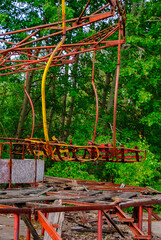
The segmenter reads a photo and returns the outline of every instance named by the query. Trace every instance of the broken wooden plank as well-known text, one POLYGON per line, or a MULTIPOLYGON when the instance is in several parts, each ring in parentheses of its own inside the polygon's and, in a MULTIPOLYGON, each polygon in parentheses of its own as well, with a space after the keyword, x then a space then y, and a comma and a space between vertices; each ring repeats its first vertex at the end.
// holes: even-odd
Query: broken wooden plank
POLYGON ((37 194, 47 189, 47 187, 46 186, 42 186, 44 187, 34 188, 33 187, 22 189, 23 188, 19 189, 6 190, 2 190, 0 191, 0 195, 13 196, 22 196, 20 195, 25 196, 23 195, 37 194))
POLYGON ((146 188, 145 193, 147 189, 148 193, 154 194, 153 193, 157 194, 161 194, 161 192, 159 192, 159 191, 147 186, 144 188, 146 188))
POLYGON ((138 192, 125 192, 118 194, 120 199, 125 198, 126 199, 136 197, 138 196, 138 192))
MULTIPOLYGON (((72 232, 73 231, 81 232, 85 233, 83 232, 91 232, 95 233, 99 230, 97 228, 93 228, 89 227, 91 228, 83 227, 71 227, 72 232)), ((115 232, 115 230, 111 228, 107 229, 102 229, 102 232, 105 233, 111 234, 115 232)))
POLYGON ((84 197, 79 198, 80 203, 81 202, 94 203, 94 202, 100 200, 98 201, 105 200, 110 200, 111 198, 111 194, 110 193, 108 194, 102 194, 101 196, 91 197, 90 198, 84 197))
POLYGON ((73 197, 69 196, 71 197, 61 196, 61 195, 59 196, 36 196, 26 197, 14 198, 4 199, 0 199, 0 204, 8 204, 23 203, 35 201, 52 201, 62 199, 68 199, 66 200, 73 199, 78 199, 81 197, 73 197))
POLYGON ((51 187, 50 187, 36 194, 38 196, 42 195, 54 189, 57 189, 53 187, 53 186, 51 187))

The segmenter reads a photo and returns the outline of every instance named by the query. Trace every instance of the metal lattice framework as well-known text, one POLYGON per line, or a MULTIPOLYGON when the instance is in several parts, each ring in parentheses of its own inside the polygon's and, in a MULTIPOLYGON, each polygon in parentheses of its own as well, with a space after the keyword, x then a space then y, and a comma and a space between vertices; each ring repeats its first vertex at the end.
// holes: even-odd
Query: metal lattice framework
MULTIPOLYGON (((0 76, 29 71, 40 69, 44 69, 53 49, 57 46, 56 45, 48 46, 44 45, 43 41, 57 36, 62 35, 63 31, 61 26, 59 25, 63 22, 58 22, 24 29, 0 34, 0 42, 7 44, 8 48, 6 49, 0 50, 0 76), (6 37, 12 36, 23 33, 26 33, 27 37, 22 40, 22 41, 14 43, 6 40, 6 37), (36 37, 38 33, 42 35, 44 32, 44 30, 54 30, 54 33, 46 35, 42 37, 36 37), (38 46, 40 42, 42 46, 38 46)), ((126 15, 125 10, 121 2, 111 0, 105 6, 94 13, 88 16, 82 16, 90 1, 88 3, 79 17, 74 19, 68 20, 65 21, 67 26, 66 31, 67 33, 71 31, 108 18, 113 18, 115 15, 115 8, 117 8, 117 14, 120 14, 121 19, 118 23, 95 34, 77 43, 67 44, 62 45, 53 59, 51 66, 67 64, 75 62, 75 56, 78 54, 95 50, 106 48, 113 46, 118 46, 118 39, 111 41, 108 38, 120 29, 122 36, 121 44, 125 43, 125 29, 126 15), (106 8, 109 10, 103 13, 99 12, 106 8)))
MULTIPOLYGON (((116 147, 116 118, 117 98, 120 64, 120 57, 121 45, 125 43, 125 31, 126 13, 122 2, 118 0, 108 0, 106 5, 92 14, 87 16, 83 16, 91 1, 89 0, 79 17, 74 19, 66 20, 65 19, 60 22, 53 23, 5 33, 0 35, 0 43, 8 45, 7 49, 0 50, 0 76, 8 75, 16 73, 27 72, 40 69, 46 69, 54 50, 56 54, 53 55, 50 65, 50 67, 63 65, 75 62, 75 58, 77 54, 85 53, 90 51, 94 52, 92 76, 92 84, 95 92, 96 100, 96 121, 93 142, 89 141, 87 146, 74 146, 71 141, 70 146, 65 143, 59 142, 57 140, 49 141, 45 135, 46 143, 38 139, 33 139, 33 130, 30 139, 27 139, 20 145, 27 146, 20 150, 20 154, 24 156, 26 154, 24 149, 28 149, 31 154, 39 156, 42 155, 50 158, 55 161, 95 161, 97 160, 121 162, 132 162, 145 160, 146 155, 145 151, 140 150, 135 146, 134 150, 123 147, 116 147), (95 52, 98 50, 114 46, 118 46, 118 53, 116 79, 114 103, 113 126, 113 145, 107 144, 98 145, 94 143, 96 132, 98 117, 98 101, 96 89, 94 83, 94 72, 95 52), (118 15, 118 22, 115 24, 77 43, 67 44, 62 44, 58 49, 58 45, 46 46, 44 41, 59 36, 64 36, 69 32, 78 28, 88 26, 91 24, 102 20, 116 17, 118 15), (18 43, 10 42, 6 40, 6 37, 16 34, 20 34, 25 32, 27 37, 18 43), (53 33, 44 35, 51 29, 53 33), (37 37, 38 34, 43 35, 42 37, 37 37), (35 144, 39 146, 39 148, 35 148, 35 144), (116 39, 113 41, 114 35, 116 39), (144 154, 140 155, 141 151, 144 154), (109 38, 113 36, 112 40, 109 38)), ((30 97, 25 88, 25 91, 30 101, 33 110, 33 106, 30 97)), ((13 152, 10 149, 10 154, 13 152)), ((17 146, 19 141, 17 139, 17 146)), ((44 121, 46 125, 46 119, 44 121)))

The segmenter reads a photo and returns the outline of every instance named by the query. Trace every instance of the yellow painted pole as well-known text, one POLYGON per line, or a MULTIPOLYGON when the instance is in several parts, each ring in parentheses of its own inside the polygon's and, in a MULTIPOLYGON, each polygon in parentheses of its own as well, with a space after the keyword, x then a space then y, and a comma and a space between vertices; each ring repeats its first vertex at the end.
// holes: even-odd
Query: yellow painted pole
POLYGON ((43 124, 44 134, 46 142, 50 141, 49 140, 49 138, 47 126, 46 110, 45 93, 45 84, 47 73, 48 71, 54 56, 63 43, 64 43, 66 35, 66 31, 65 16, 65 0, 62 0, 62 22, 63 32, 63 36, 61 40, 56 47, 52 53, 47 63, 43 74, 41 88, 42 104, 42 108, 43 124))

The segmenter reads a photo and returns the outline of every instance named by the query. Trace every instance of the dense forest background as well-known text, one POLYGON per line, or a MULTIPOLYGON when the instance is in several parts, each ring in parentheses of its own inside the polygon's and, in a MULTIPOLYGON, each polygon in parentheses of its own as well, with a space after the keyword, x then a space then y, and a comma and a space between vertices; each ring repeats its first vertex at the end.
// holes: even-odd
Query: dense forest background
MULTIPOLYGON (((48 160, 46 164, 46 173, 50 175, 57 176, 109 181, 113 178, 115 182, 120 183, 144 186, 146 185, 154 187, 161 191, 161 78, 160 74, 161 58, 161 4, 160 0, 126 0, 124 3, 127 13, 126 32, 126 44, 123 45, 121 51, 121 67, 118 97, 117 118, 117 146, 123 144, 127 147, 133 147, 136 145, 141 149, 147 149, 147 157, 144 162, 131 164, 101 163, 69 163, 71 162, 53 163, 48 160)), ((92 53, 88 53, 77 56, 76 63, 72 65, 50 68, 47 78, 46 85, 46 97, 48 128, 50 137, 55 136, 56 138, 67 142, 71 137, 74 144, 87 144, 87 141, 92 139, 95 120, 95 98, 91 82, 92 70, 92 53)), ((30 105, 27 100, 24 91, 25 74, 17 74, 0 77, 0 137, 16 137, 23 138, 31 134, 32 122, 32 113, 30 105)), ((95 83, 97 88, 99 99, 99 118, 96 143, 112 142, 113 100, 117 59, 117 47, 101 50, 96 52, 95 77, 95 83)), ((23 1, 3 0, 0 7, 0 30, 10 31, 38 25, 50 23, 58 20, 59 2, 54 0, 34 0, 36 1, 27 0, 23 1)), ((27 87, 34 104, 36 116, 36 124, 34 137, 40 138, 44 138, 42 122, 41 97, 41 82, 43 71, 39 70, 30 73, 27 87)), ((102 21, 98 23, 91 25, 88 30, 82 29, 77 30, 73 33, 68 33, 65 43, 70 43, 77 42, 111 25, 112 21, 102 21)), ((78 17, 86 3, 86 0, 66 0, 66 19, 78 17)), ((100 7, 107 3, 105 0, 98 1, 92 0, 88 13, 96 11, 100 7)), ((23 34, 11 36, 11 41, 18 42, 25 37, 23 34)), ((60 40, 55 38, 53 39, 48 39, 48 44, 54 44, 60 40)), ((5 48, 7 46, 0 44, 1 48, 5 48)))

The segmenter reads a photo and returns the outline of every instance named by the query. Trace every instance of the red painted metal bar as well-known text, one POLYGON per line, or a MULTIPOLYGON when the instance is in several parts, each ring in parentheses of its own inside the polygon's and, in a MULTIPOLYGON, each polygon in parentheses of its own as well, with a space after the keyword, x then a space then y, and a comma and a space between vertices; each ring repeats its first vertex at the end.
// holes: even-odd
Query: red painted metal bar
MULTIPOLYGON (((57 60, 61 58, 63 58, 62 59, 70 56, 87 52, 95 50, 103 49, 109 47, 117 46, 118 45, 118 41, 111 41, 109 42, 107 41, 104 46, 96 47, 98 48, 94 48, 93 49, 92 44, 90 49, 80 50, 74 51, 65 55, 59 55, 53 58, 53 62, 54 64, 50 65, 52 66, 50 67, 55 66, 63 65, 65 63, 54 63, 54 62, 55 58, 57 60)), ((26 63, 20 64, 19 64, 12 66, 5 67, 0 69, 1 70, 13 69, 13 67, 18 67, 22 66, 25 67, 31 64, 40 63, 43 61, 44 62, 45 62, 49 59, 42 59, 38 60, 33 60, 30 62, 26 61, 26 63)), ((29 71, 40 69, 42 69, 46 67, 44 66, 42 67, 38 67, 32 68, 21 70, 21 71, 17 69, 15 72, 5 73, 0 74, 0 76, 14 74, 12 73, 17 73, 29 71)), ((123 44, 126 42, 123 40, 122 39, 121 44, 123 44)))
MULTIPOLYGON (((114 16, 112 13, 108 12, 106 13, 100 14, 92 16, 93 15, 91 15, 87 17, 82 17, 86 19, 86 18, 90 20, 89 21, 81 24, 80 25, 76 25, 72 27, 67 28, 66 31, 70 31, 87 25, 98 21, 101 20, 114 16)), ((60 32, 53 33, 43 37, 27 42, 21 44, 17 46, 13 47, 0 51, 1 54, 3 54, 7 52, 12 51, 16 49, 18 47, 26 46, 26 45, 34 43, 40 41, 44 40, 50 37, 53 37, 58 35, 63 34, 63 31, 58 31, 60 32)))
MULTIPOLYGON (((17 30, 9 32, 3 33, 0 34, 0 36, 10 35, 11 34, 15 34, 19 33, 33 30, 46 28, 49 27, 55 26, 59 24, 62 24, 62 21, 58 22, 57 22, 41 25, 37 26, 24 29, 17 30)), ((65 21, 66 23, 70 23, 75 22, 79 19, 77 18, 73 18, 75 19, 70 19, 65 21)), ((88 16, 84 17, 83 18, 83 19, 87 19, 90 17, 88 16)))
POLYGON ((114 208, 114 213, 116 213, 116 214, 119 218, 120 221, 123 222, 127 223, 132 232, 135 234, 135 239, 150 239, 149 236, 148 234, 148 236, 144 235, 144 234, 139 227, 138 227, 133 223, 134 219, 131 218, 131 219, 127 217, 127 216, 117 205, 115 209, 114 208))
MULTIPOLYGON (((8 59, 14 54, 12 53, 13 54, 10 53, 3 61, 4 56, 2 54, 3 57, 1 61, 2 61, 0 65, 0 66, 2 65, 5 66, 3 64, 9 61, 6 60, 8 59)), ((12 62, 12 61, 11 60, 11 62, 12 62)))
POLYGON ((49 235, 53 240, 62 240, 62 239, 58 234, 53 227, 45 217, 41 211, 38 211, 38 220, 49 235))
POLYGON ((20 221, 19 214, 15 214, 14 219, 14 240, 19 240, 19 235, 20 221))
MULTIPOLYGON (((118 217, 120 222, 122 222, 128 224, 128 225, 133 224, 134 220, 133 218, 129 218, 117 205, 116 208, 113 210, 114 212, 118 217)), ((132 226, 135 227, 135 225, 132 226)))
MULTIPOLYGON (((41 25, 37 26, 24 29, 12 31, 12 32, 1 33, 0 36, 2 36, 18 33, 34 30, 46 28, 56 26, 59 24, 62 24, 62 21, 58 22, 56 22, 43 25, 41 25)), ((82 17, 83 20, 89 19, 89 16, 90 18, 93 14, 94 15, 102 10, 106 7, 109 6, 109 3, 107 4, 103 7, 95 12, 88 16, 82 17)), ((79 18, 76 18, 72 19, 66 20, 66 23, 72 23, 78 21, 79 18)), ((115 2, 111 0, 109 1, 111 6, 113 7, 115 6, 115 2)), ((122 12, 121 10, 120 12, 120 6, 117 2, 117 6, 121 16, 122 12)))
MULTIPOLYGON (((41 234, 44 235, 45 230, 43 226, 42 225, 41 234)), ((45 213, 44 214, 44 215, 47 220, 47 215, 49 214, 45 213)))
POLYGON ((33 36, 37 34, 41 29, 36 30, 34 33, 33 33, 18 43, 16 45, 18 46, 29 39, 33 36))
MULTIPOLYGON (((51 206, 46 208, 38 207, 34 209, 35 208, 18 208, 16 207, 10 208, 9 209, 7 205, 6 208, 0 208, 0 213, 3 214, 23 214, 31 214, 35 213, 39 210, 44 213, 55 212, 68 212, 79 211, 102 210, 114 209, 116 206, 116 204, 112 203, 113 204, 103 205, 98 204, 94 204, 91 206, 71 206, 53 207, 51 206)), ((29 206, 30 206, 30 204, 26 204, 29 206)), ((154 201, 153 204, 156 204, 154 201)), ((161 200, 160 201, 161 203, 161 200)))
POLYGON ((119 33, 119 37, 118 52, 118 58, 117 63, 116 78, 115 88, 114 103, 113 118, 113 144, 114 150, 115 152, 116 144, 116 117, 117 107, 117 103, 118 87, 119 80, 120 64, 120 59, 121 43, 121 24, 120 22, 119 33))
POLYGON ((12 141, 10 138, 9 152, 9 188, 11 188, 12 178, 12 141))
POLYGON ((151 215, 152 211, 151 207, 148 207, 148 235, 151 235, 151 226, 152 220, 151 222, 152 218, 151 220, 152 213, 151 215))
MULTIPOLYGON (((106 210, 115 208, 116 204, 102 205, 96 204, 91 205, 93 206, 68 206, 56 207, 40 208, 35 209, 35 212, 39 210, 44 213, 47 212, 67 212, 72 211, 70 212, 77 211, 87 211, 94 210, 92 211, 97 210, 106 210)), ((0 210, 1 212, 1 208, 0 210)))
MULTIPOLYGON (((120 26, 115 26, 117 27, 113 29, 102 38, 99 42, 94 45, 94 47, 98 46, 100 44, 105 40, 108 38, 117 31, 118 31, 119 27, 120 26)), ((119 43, 120 45, 120 40, 119 43)))
POLYGON ((96 114, 95 125, 93 137, 93 143, 95 141, 97 128, 98 120, 98 113, 99 109, 98 104, 98 97, 97 92, 94 81, 94 77, 95 65, 95 50, 93 53, 93 59, 92 74, 92 84, 95 95, 96 103, 96 114))
MULTIPOLYGON (((119 42, 118 40, 109 41, 105 41, 101 40, 99 44, 101 43, 106 45, 102 46, 99 47, 95 48, 94 48, 92 43, 95 43, 95 45, 98 45, 98 42, 91 42, 91 45, 88 41, 88 45, 87 42, 79 43, 72 46, 83 46, 87 45, 89 48, 89 44, 91 48, 90 49, 86 49, 82 50, 82 48, 74 48, 69 45, 69 50, 73 50, 72 51, 64 56, 65 55, 61 56, 63 55, 54 56, 53 60, 56 59, 73 55, 74 54, 85 53, 83 52, 90 51, 94 51, 96 49, 100 49, 110 47, 117 46, 119 42)), ((38 60, 36 60, 26 61, 26 66, 30 65, 32 62, 32 64, 42 62, 40 61, 46 62, 46 57, 50 56, 52 54, 49 54, 43 57, 38 60)), ((17 64, 17 65, 5 67, 6 68, 1 68, 0 70, 11 69, 16 66, 17 67, 19 67, 23 65, 24 64, 17 64)), ((118 30, 118 26, 117 26, 113 29, 116 31, 111 30, 111 34, 118 30)), ((68 45, 62 45, 62 47, 60 49, 68 48, 68 45)), ((51 49, 55 47, 53 46, 46 46, 45 49, 46 49, 50 48, 51 49)), ((19 51, 25 50, 25 51, 27 50, 23 48, 21 49, 20 47, 19 51)), ((31 47, 32 48, 28 48, 28 50, 34 50, 34 46, 33 48, 31 47)), ((121 44, 126 43, 124 42, 126 41, 122 40, 121 44)), ((39 49, 44 49, 44 48, 39 47, 41 48, 39 49)))
POLYGON ((23 147, 22 152, 22 158, 24 161, 25 153, 25 144, 23 144, 23 145, 22 149, 23 147))
MULTIPOLYGON (((22 142, 13 142, 12 144, 14 147, 12 151, 12 153, 19 154, 17 155, 22 155, 22 157, 31 153, 35 156, 36 156, 36 144, 41 145, 40 151, 44 151, 44 154, 54 160, 65 161, 78 161, 82 162, 89 161, 95 161, 95 160, 111 162, 116 162, 116 161, 113 157, 113 150, 114 148, 109 146, 105 144, 99 145, 94 145, 82 146, 70 145, 58 143, 48 142, 48 145, 40 139, 36 139, 32 143, 32 141, 29 137, 29 139, 22 140, 22 142), (70 156, 66 156, 60 153, 61 149, 65 148, 68 151, 75 149, 75 155, 70 156), (53 157, 52 152, 55 147, 59 149, 55 153, 53 157), (79 149, 82 149, 85 153, 85 155, 79 154, 79 149), (21 147, 20 151, 16 151, 16 145, 21 147), (23 149, 23 144, 24 145, 24 152, 23 149), (27 148, 25 148, 26 145, 27 148)), ((142 151, 138 149, 134 149, 124 148, 124 154, 133 153, 133 156, 124 156, 124 162, 129 162, 129 163, 138 161, 142 161, 146 158, 139 154, 146 151, 142 151), (136 152, 138 152, 138 158, 136 158, 136 152), (131 160, 134 159, 136 160, 131 160)), ((123 148, 117 148, 116 146, 117 162, 118 162, 122 163, 122 159, 121 150, 123 150, 123 148)), ((9 144, 9 142, 6 142, 2 144, 9 144)), ((17 138, 16 141, 20 141, 17 138)))
MULTIPOLYGON (((73 49, 73 47, 80 47, 88 45, 92 44, 91 45, 97 44, 97 39, 93 41, 92 40, 88 40, 88 38, 92 38, 93 37, 99 33, 102 35, 103 30, 99 32, 85 39, 84 39, 77 43, 67 44, 63 44, 60 49, 61 49, 61 48, 66 50, 66 48, 73 49), (85 41, 86 40, 88 41, 85 41)), ((52 45, 50 46, 46 46, 30 47, 22 48, 18 48, 17 51, 21 51, 24 50, 22 51, 35 50, 41 50, 45 49, 46 51, 56 47, 56 45, 52 45)), ((111 47, 112 46, 118 45, 118 40, 112 40, 108 41, 103 41, 101 42, 102 44, 109 43, 111 47)), ((119 24, 116 24, 112 26, 118 25, 119 24)), ((43 58, 45 57, 40 57, 43 58)), ((1 59, 0 62, 2 61, 1 59)), ((31 54, 30 56, 32 56, 31 54)), ((57 57, 56 55, 55 57, 57 57)))
MULTIPOLYGON (((17 51, 19 50, 16 50, 14 51, 16 55, 17 52, 17 55, 21 55, 20 54, 30 57, 38 59, 39 58, 40 60, 40 57, 36 56, 33 54, 31 54, 24 52, 21 50, 17 51)), ((11 60, 9 61, 14 62, 18 61, 16 62, 21 61, 19 62, 23 61, 22 62, 26 60, 23 60, 19 59, 20 60, 11 60)), ((33 60, 27 60, 25 61, 28 62, 26 61, 30 62, 33 60)), ((26 49, 25 51, 27 51, 26 49)), ((30 49, 29 51, 31 51, 30 49)), ((42 56, 42 58, 43 58, 43 57, 42 56)))
POLYGON ((140 230, 142 230, 142 226, 143 216, 143 207, 141 206, 139 206, 139 219, 138 226, 140 230))
MULTIPOLYGON (((27 228, 27 236, 26 240, 30 240, 31 238, 30 230, 27 228)), ((31 222, 31 214, 28 214, 28 217, 31 222)))
POLYGON ((102 234, 103 220, 103 214, 101 210, 99 210, 98 213, 98 219, 97 234, 97 240, 102 240, 102 234))
POLYGON ((0 143, 0 160, 2 156, 2 145, 4 144, 0 143))
MULTIPOLYGON (((34 186, 36 187, 37 186, 36 181, 37 183, 37 156, 35 154, 35 173, 34 186)), ((37 143, 35 143, 35 150, 37 150, 37 143)))
MULTIPOLYGON (((156 220, 161 221, 161 217, 151 209, 151 214, 156 220)), ((148 208, 146 207, 143 208, 147 211, 148 211, 148 208)))
POLYGON ((24 90, 26 95, 27 96, 31 106, 32 112, 32 116, 33 120, 32 127, 31 138, 33 138, 34 129, 35 123, 35 116, 34 107, 30 96, 28 92, 27 91, 27 86, 28 76, 28 72, 26 72, 26 77, 24 90))
MULTIPOLYGON (((92 46, 91 44, 91 48, 82 50, 82 49, 78 51, 78 50, 72 52, 62 56, 62 55, 56 56, 53 58, 53 62, 56 59, 62 58, 66 58, 66 57, 74 55, 83 53, 96 50, 103 49, 109 47, 117 46, 118 45, 118 41, 111 41, 111 42, 110 44, 109 42, 108 44, 108 40, 104 46, 97 47, 99 46, 95 47, 97 48, 92 47, 92 46), (113 42, 114 42, 116 43, 112 43, 113 42)), ((5 67, 0 69, 0 70, 4 70, 11 69, 14 67, 19 67, 21 66, 25 67, 31 64, 39 63, 43 61, 44 62, 45 62, 49 59, 42 59, 38 60, 34 60, 30 62, 26 62, 25 64, 19 64, 12 66, 5 67)), ((44 65, 43 67, 33 68, 25 70, 15 72, 16 73, 30 71, 40 69, 46 68, 45 67, 44 65)), ((12 72, 8 73, 0 74, 0 76, 13 74, 14 72, 12 72)), ((50 66, 58 65, 56 66, 62 65, 62 63, 58 63, 57 65, 56 63, 53 65, 50 66)), ((126 42, 123 40, 122 39, 121 44, 123 44, 126 42)))

